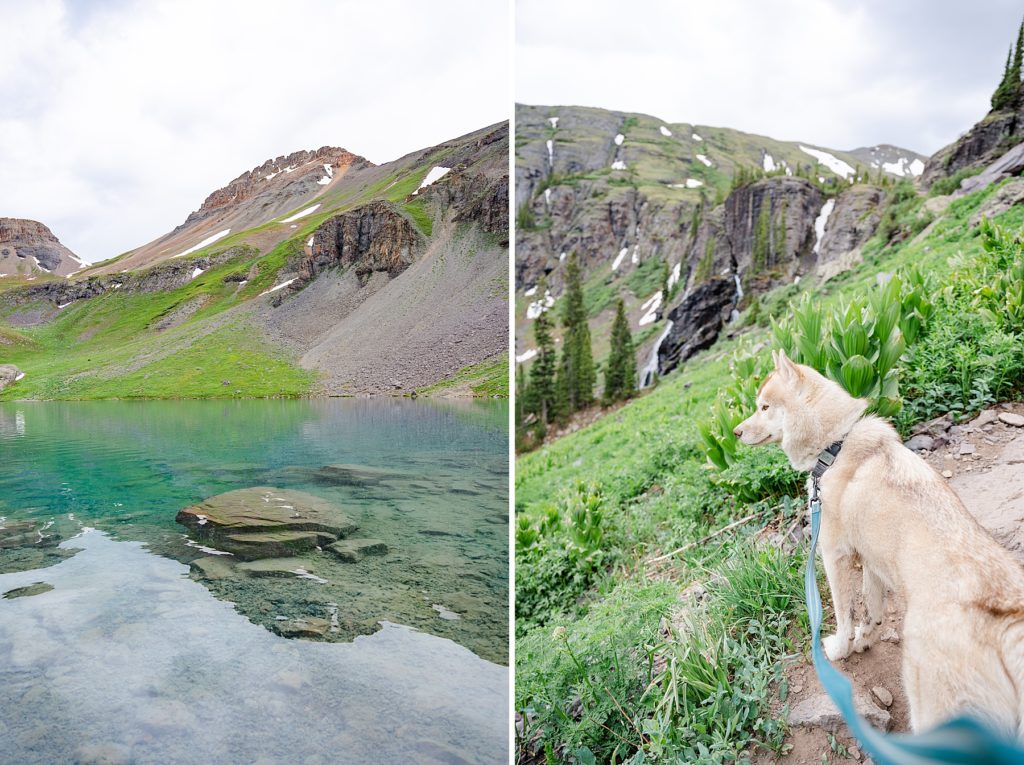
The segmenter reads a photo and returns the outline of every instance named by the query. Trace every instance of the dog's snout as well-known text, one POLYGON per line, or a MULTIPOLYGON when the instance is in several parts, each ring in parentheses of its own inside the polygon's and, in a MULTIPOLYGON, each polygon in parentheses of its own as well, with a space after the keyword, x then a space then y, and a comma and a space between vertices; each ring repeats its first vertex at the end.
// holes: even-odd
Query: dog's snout
POLYGON ((734 434, 737 438, 741 438, 743 430, 739 427, 738 427, 733 430, 734 434))

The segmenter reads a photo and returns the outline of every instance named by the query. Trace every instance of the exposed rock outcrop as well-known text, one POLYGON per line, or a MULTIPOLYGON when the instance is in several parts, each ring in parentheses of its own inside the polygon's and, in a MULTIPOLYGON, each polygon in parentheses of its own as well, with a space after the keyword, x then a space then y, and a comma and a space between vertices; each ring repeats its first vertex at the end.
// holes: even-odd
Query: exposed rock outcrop
POLYGON ((509 178, 507 174, 498 178, 491 178, 483 174, 477 173, 454 172, 445 178, 445 182, 435 184, 430 187, 427 196, 438 201, 443 214, 450 209, 454 211, 454 221, 459 222, 477 222, 485 232, 503 236, 502 244, 508 244, 509 227, 508 206, 509 178))
POLYGON ((420 238, 415 226, 390 202, 376 201, 328 219, 314 232, 312 245, 300 265, 298 288, 309 282, 321 272, 332 267, 353 267, 358 276, 365 279, 373 272, 383 272, 392 277, 397 276, 413 262, 420 238))
POLYGON ((17 306, 44 300, 56 306, 64 306, 78 300, 93 298, 115 290, 125 294, 139 294, 169 291, 180 287, 192 280, 197 268, 204 271, 250 252, 243 246, 230 249, 216 255, 172 260, 138 271, 64 281, 53 281, 9 290, 0 295, 0 305, 17 306))
POLYGON ((0 217, 0 277, 17 274, 28 276, 45 272, 62 276, 68 276, 84 267, 82 261, 70 250, 61 243, 48 227, 36 221, 24 219, 0 217))
MULTIPOLYGON (((1024 143, 1021 143, 1011 149, 991 163, 980 174, 963 179, 956 194, 964 195, 984 188, 1008 177, 1019 174, 1024 170, 1024 143)), ((1024 141, 1024 134, 1020 137, 1024 141)))
POLYGON ((977 167, 988 164, 1018 143, 1024 141, 1024 99, 1020 99, 1021 104, 1018 108, 991 112, 953 143, 939 150, 927 161, 921 181, 923 187, 928 188, 937 180, 954 174, 963 169, 977 167))
POLYGON ((683 301, 669 312, 668 317, 674 323, 658 350, 658 373, 663 374, 671 371, 688 358, 709 347, 715 342, 736 301, 736 290, 733 278, 718 277, 703 283, 685 295, 683 301))
POLYGON ((4 390, 5 388, 24 377, 24 374, 17 366, 9 364, 0 365, 0 391, 4 390))
POLYGON ((857 265, 862 261, 860 249, 874 234, 881 219, 884 194, 880 188, 868 185, 855 185, 840 194, 835 200, 834 206, 825 224, 824 233, 818 245, 816 266, 820 279, 826 280, 857 265))

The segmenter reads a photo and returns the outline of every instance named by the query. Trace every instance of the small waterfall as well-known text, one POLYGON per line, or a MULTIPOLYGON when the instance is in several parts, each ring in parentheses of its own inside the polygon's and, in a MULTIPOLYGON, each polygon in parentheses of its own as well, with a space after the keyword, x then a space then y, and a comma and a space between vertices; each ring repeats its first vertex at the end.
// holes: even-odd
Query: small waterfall
POLYGON ((643 388, 649 387, 653 382, 654 376, 658 371, 658 356, 660 348, 662 344, 669 334, 673 326, 673 320, 667 320, 666 326, 663 332, 655 343, 650 356, 640 374, 640 387, 643 388))
POLYGON ((553 140, 550 139, 546 141, 546 145, 548 153, 549 159, 549 166, 553 168, 553 140))
POLYGON ((827 222, 834 208, 835 202, 834 198, 826 201, 815 221, 814 225, 816 237, 813 252, 816 256, 819 252, 820 244, 824 236, 827 222))
POLYGON ((734 278, 736 289, 736 295, 734 305, 730 315, 730 322, 734 322, 738 320, 740 316, 738 308, 739 305, 744 296, 744 292, 742 286, 740 277, 738 273, 734 272, 734 278))

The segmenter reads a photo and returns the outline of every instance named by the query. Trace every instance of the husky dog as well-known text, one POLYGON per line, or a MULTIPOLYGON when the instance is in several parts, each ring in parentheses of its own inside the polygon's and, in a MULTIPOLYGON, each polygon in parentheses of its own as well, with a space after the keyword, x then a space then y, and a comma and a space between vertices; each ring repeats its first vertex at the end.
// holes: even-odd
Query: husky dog
POLYGON ((979 525, 944 479, 914 453, 904 447, 891 424, 865 413, 868 402, 854 397, 810 367, 794 363, 781 351, 772 354, 775 366, 758 391, 756 412, 734 429, 741 442, 751 446, 778 443, 796 470, 812 471, 820 453, 833 442, 843 441, 840 453, 820 481, 821 512, 820 547, 834 606, 837 631, 822 641, 827 656, 834 661, 869 648, 876 642, 883 619, 886 587, 902 593, 907 604, 903 628, 903 676, 914 731, 926 730, 958 713, 971 713, 1024 741, 1024 568, 979 525), (862 566, 863 617, 855 624, 857 563, 862 566))

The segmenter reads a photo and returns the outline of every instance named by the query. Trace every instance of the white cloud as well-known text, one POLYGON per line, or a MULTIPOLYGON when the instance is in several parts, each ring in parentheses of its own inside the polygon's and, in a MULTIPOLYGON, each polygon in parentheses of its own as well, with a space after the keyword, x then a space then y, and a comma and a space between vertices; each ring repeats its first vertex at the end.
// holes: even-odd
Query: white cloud
POLYGON ((646 113, 664 120, 722 126, 839 149, 889 142, 927 154, 952 141, 987 112, 989 98, 1002 73, 1007 47, 1013 40, 1021 12, 1016 0, 987 0, 983 13, 968 13, 957 0, 863 0, 855 4, 834 0, 782 0, 772 3, 726 0, 706 3, 646 0, 625 4, 604 0, 551 3, 544 0, 517 0, 516 101, 528 104, 575 104, 646 113))
POLYGON ((176 226, 212 191, 264 160, 300 149, 336 144, 379 164, 509 117, 507 9, 504 4, 463 0, 403 4, 399 12, 393 4, 322 0, 297 0, 287 3, 185 0, 119 0, 103 4, 42 0, 3 4, 3 28, 10 30, 0 51, 0 215, 31 218, 47 223, 65 244, 91 262, 146 243, 176 226))

